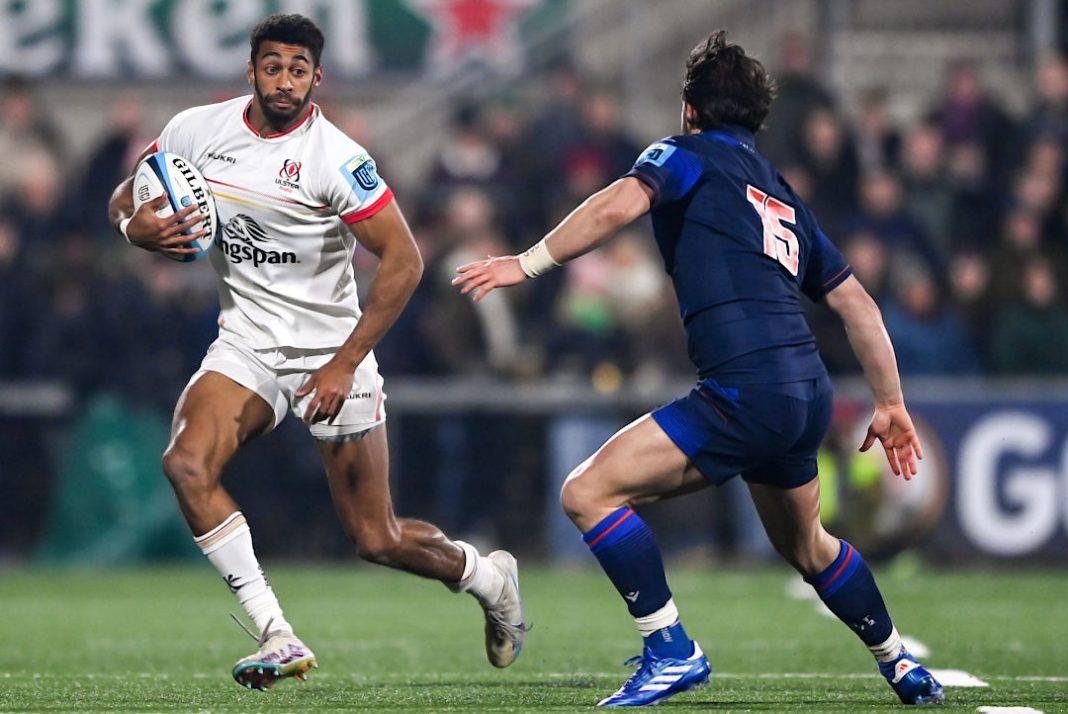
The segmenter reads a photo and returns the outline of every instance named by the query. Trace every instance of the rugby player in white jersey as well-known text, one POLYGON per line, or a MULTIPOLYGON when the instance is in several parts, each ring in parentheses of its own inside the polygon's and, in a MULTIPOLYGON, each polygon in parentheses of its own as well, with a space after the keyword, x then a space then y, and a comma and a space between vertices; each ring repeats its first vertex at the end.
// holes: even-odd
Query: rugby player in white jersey
MULTIPOLYGON (((267 689, 282 677, 305 677, 316 657, 295 635, 257 561, 246 519, 220 482, 225 465, 243 444, 271 430, 290 410, 308 425, 324 460, 331 494, 345 529, 363 559, 444 582, 451 590, 471 593, 484 609, 487 656, 494 666, 507 667, 518 656, 525 632, 514 557, 502 550, 482 557, 471 544, 450 540, 433 524, 395 517, 390 496, 383 385, 372 350, 401 312, 422 275, 422 260, 405 219, 366 151, 331 124, 310 97, 322 79, 323 34, 310 20, 298 15, 273 15, 253 28, 247 77, 254 94, 176 114, 145 154, 160 150, 181 155, 194 163, 215 191, 221 228, 209 258, 217 274, 221 306, 219 335, 179 399, 162 465, 197 543, 234 592, 258 632, 258 651, 236 663, 232 676, 245 687, 267 689), (381 260, 361 312, 351 262, 357 241, 381 260)), ((155 216, 164 196, 134 211, 131 176, 116 188, 108 205, 112 224, 136 247, 177 255, 194 252, 185 245, 198 221, 195 205, 165 219, 155 216)))

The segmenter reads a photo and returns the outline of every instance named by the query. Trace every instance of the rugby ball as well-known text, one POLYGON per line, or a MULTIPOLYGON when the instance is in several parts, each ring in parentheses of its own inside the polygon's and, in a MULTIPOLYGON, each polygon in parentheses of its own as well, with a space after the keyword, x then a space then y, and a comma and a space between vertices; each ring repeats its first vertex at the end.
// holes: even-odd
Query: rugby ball
POLYGON ((185 254, 163 253, 168 257, 181 262, 191 262, 204 256, 213 245, 218 225, 218 217, 214 196, 203 176, 189 160, 175 154, 161 151, 146 157, 138 166, 134 175, 133 194, 135 209, 165 193, 169 201, 156 212, 159 217, 166 217, 194 204, 198 206, 203 220, 193 231, 207 228, 208 234, 187 244, 197 249, 197 253, 185 254))

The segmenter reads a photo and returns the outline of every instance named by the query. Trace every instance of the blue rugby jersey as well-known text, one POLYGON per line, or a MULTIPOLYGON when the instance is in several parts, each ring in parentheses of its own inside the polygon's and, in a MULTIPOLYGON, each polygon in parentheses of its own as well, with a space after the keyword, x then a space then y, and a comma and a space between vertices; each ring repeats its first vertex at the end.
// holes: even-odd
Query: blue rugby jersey
POLYGON ((817 301, 852 274, 849 265, 816 223, 815 218, 769 161, 755 152, 753 135, 741 126, 727 126, 711 131, 662 139, 647 148, 628 173, 653 189, 652 216, 655 237, 667 271, 673 280, 687 336, 689 354, 702 380, 710 377, 740 384, 794 382, 825 375, 826 371, 804 317, 799 292, 817 301))

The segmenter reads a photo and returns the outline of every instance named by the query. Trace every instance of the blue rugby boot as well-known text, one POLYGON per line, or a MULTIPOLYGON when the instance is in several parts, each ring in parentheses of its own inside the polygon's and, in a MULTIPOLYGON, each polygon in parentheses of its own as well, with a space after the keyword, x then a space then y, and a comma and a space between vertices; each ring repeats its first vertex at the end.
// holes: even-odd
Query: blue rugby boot
POLYGON ((943 704, 945 699, 942 686, 927 669, 922 666, 903 646, 896 660, 878 663, 879 670, 904 704, 921 706, 943 704))
POLYGON ((643 649, 643 654, 630 659, 627 664, 638 664, 638 669, 615 693, 599 702, 598 706, 610 707, 641 706, 657 703, 679 693, 707 683, 711 668, 709 663, 698 644, 693 642, 694 652, 689 658, 683 659, 658 657, 647 647, 643 649))

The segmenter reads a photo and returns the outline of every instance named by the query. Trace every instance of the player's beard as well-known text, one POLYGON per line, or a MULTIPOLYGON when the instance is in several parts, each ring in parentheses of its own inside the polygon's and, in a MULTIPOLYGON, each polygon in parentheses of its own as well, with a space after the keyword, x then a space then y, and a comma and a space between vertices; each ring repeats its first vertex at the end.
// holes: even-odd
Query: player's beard
POLYGON ((305 96, 298 101, 296 95, 280 92, 266 96, 261 90, 258 81, 254 81, 253 85, 257 100, 264 115, 269 125, 278 130, 283 130, 304 113, 311 100, 312 91, 310 87, 305 96), (291 109, 283 111, 276 109, 270 104, 270 100, 282 95, 286 95, 292 103, 291 109))

